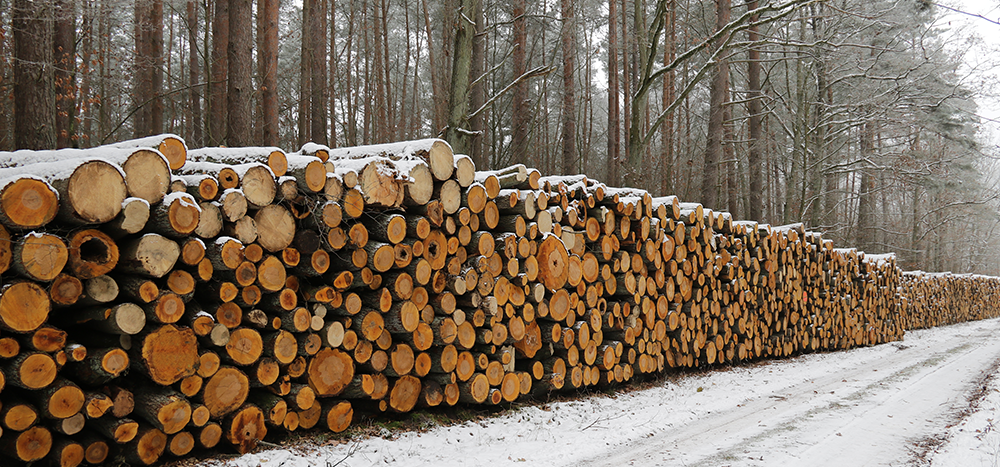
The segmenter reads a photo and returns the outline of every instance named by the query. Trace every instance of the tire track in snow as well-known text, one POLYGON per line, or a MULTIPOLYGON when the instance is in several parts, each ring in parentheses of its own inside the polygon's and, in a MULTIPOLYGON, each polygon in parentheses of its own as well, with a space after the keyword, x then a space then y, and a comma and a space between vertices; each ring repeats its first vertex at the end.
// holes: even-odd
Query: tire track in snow
POLYGON ((574 465, 680 465, 743 466, 802 465, 817 466, 906 465, 917 453, 913 446, 916 441, 943 432, 956 413, 967 407, 967 395, 986 368, 995 365, 1000 356, 1000 339, 996 338, 1000 322, 994 321, 970 330, 972 335, 955 333, 931 349, 924 346, 898 346, 898 352, 857 361, 851 368, 786 387, 769 395, 754 398, 728 410, 706 414, 691 422, 673 427, 670 431, 612 448, 607 454, 574 465))

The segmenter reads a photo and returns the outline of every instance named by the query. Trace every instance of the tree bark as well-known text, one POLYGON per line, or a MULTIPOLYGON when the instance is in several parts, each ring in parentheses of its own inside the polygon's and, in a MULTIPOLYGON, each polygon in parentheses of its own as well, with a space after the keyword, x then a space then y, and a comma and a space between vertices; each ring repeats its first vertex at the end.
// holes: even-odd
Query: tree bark
POLYGON ((252 146, 253 88, 251 73, 252 67, 252 0, 229 0, 229 42, 227 51, 229 74, 227 90, 227 130, 226 143, 230 146, 252 146))
MULTIPOLYGON (((762 211, 763 201, 763 171, 762 150, 764 146, 762 139, 762 122, 763 118, 761 100, 763 96, 761 92, 760 71, 760 52, 755 43, 761 39, 756 26, 751 26, 748 30, 748 40, 750 44, 748 51, 747 73, 748 85, 747 105, 749 138, 748 159, 748 176, 749 180, 747 210, 747 218, 754 220, 763 221, 762 211)), ((748 9, 752 11, 757 9, 757 0, 749 0, 748 9)), ((760 15, 751 16, 751 22, 756 22, 760 15)))
POLYGON ((202 88, 199 82, 201 73, 200 68, 198 42, 198 27, 199 23, 197 14, 198 4, 193 0, 188 0, 186 7, 188 32, 189 74, 189 104, 190 108, 187 142, 190 147, 200 147, 203 139, 202 112, 201 108, 202 88))
MULTIPOLYGON (((710 87, 709 117, 707 133, 707 138, 700 200, 702 204, 711 208, 719 208, 719 164, 722 158, 724 139, 724 109, 728 95, 728 65, 725 59, 719 58, 715 66, 710 87)), ((721 29, 729 23, 730 0, 716 0, 716 29, 721 29)), ((726 37, 720 37, 717 42, 716 50, 726 41, 726 37)))
POLYGON ((75 138, 75 126, 74 122, 77 90, 75 82, 76 60, 76 16, 74 0, 55 0, 54 4, 55 16, 55 26, 53 38, 53 55, 55 67, 56 140, 58 149, 76 145, 75 138))
MULTIPOLYGON (((874 196, 871 192, 872 179, 867 170, 861 168, 860 179, 860 185, 858 191, 858 205, 855 242, 858 248, 865 251, 872 251, 874 239, 873 231, 874 223, 874 196)), ((862 127, 859 141, 862 160, 871 160, 874 154, 874 145, 875 123, 869 118, 862 127)))
MULTIPOLYGON (((528 163, 528 144, 532 113, 528 96, 528 83, 525 79, 515 84, 513 92, 511 163, 528 163)), ((526 49, 527 49, 526 0, 514 0, 512 9, 513 25, 513 46, 512 59, 513 73, 515 77, 523 75, 527 70, 526 49)))
MULTIPOLYGON (((78 114, 81 120, 77 133, 80 139, 79 147, 90 147, 96 139, 93 131, 95 118, 93 110, 95 105, 92 101, 92 89, 96 76, 96 68, 92 68, 92 59, 96 48, 95 37, 96 33, 95 28, 96 23, 94 17, 97 10, 97 5, 90 3, 85 3, 81 8, 81 18, 80 33, 82 37, 79 38, 80 67, 78 71, 80 75, 80 86, 78 94, 79 106, 78 114)), ((4 134, 0 129, 0 135, 4 134)))
POLYGON ((151 85, 149 92, 150 101, 148 112, 148 131, 143 136, 149 136, 163 133, 164 121, 164 100, 161 96, 163 92, 164 47, 163 42, 163 0, 152 0, 149 23, 151 27, 149 31, 149 50, 153 61, 150 75, 151 85))
POLYGON ((311 97, 310 114, 310 141, 324 145, 328 143, 327 126, 327 113, 329 97, 327 91, 326 59, 327 55, 326 46, 326 21, 325 10, 326 0, 313 0, 309 2, 314 29, 304 31, 311 36, 310 43, 310 71, 311 75, 310 84, 311 97))
POLYGON ((229 68, 227 50, 230 38, 229 0, 214 0, 215 9, 213 22, 212 55, 210 93, 208 106, 209 110, 206 143, 210 146, 220 146, 226 141, 227 109, 227 95, 229 68))
MULTIPOLYGON (((675 131, 674 125, 675 115, 669 115, 661 128, 661 134, 662 144, 660 162, 660 195, 670 195, 673 191, 675 131)), ((668 5, 666 11, 664 34, 664 52, 663 63, 668 64, 673 62, 676 57, 676 0, 668 0, 668 5)), ((672 70, 663 75, 661 111, 665 111, 675 99, 675 86, 676 72, 672 70)))
POLYGON ((619 179, 620 151, 620 139, 619 80, 618 61, 619 35, 617 31, 617 8, 615 0, 609 0, 609 17, 608 24, 609 28, 608 63, 608 123, 609 135, 608 144, 608 170, 607 177, 610 184, 617 184, 619 179))
POLYGON ((573 0, 561 0, 562 33, 563 75, 562 124, 562 173, 567 175, 575 173, 577 169, 576 130, 576 111, 575 74, 576 58, 574 6, 573 0))
POLYGON ((473 14, 479 0, 462 0, 460 10, 464 14, 458 15, 454 42, 455 46, 449 99, 448 124, 444 139, 449 142, 455 152, 461 154, 467 154, 472 135, 468 129, 468 113, 470 74, 472 59, 473 39, 476 33, 474 23, 470 22, 468 15, 473 14))
POLYGON ((258 50, 258 79, 260 83, 260 113, 258 124, 261 137, 257 143, 261 145, 274 145, 279 143, 278 101, 277 88, 277 70, 279 46, 278 39, 279 0, 258 0, 257 32, 259 45, 258 50))
POLYGON ((313 36, 304 32, 311 30, 314 17, 309 13, 313 10, 312 3, 318 0, 304 0, 302 11, 302 32, 301 36, 299 78, 298 89, 297 144, 300 147, 309 140, 309 117, 311 113, 311 93, 310 89, 311 71, 311 60, 310 60, 313 36))
POLYGON ((54 79, 52 49, 53 33, 53 11, 49 2, 18 0, 14 2, 13 14, 14 56, 14 149, 50 149, 56 146, 55 97, 53 90, 54 79))
MULTIPOLYGON (((329 99, 332 103, 336 95, 337 65, 338 60, 336 43, 337 35, 331 26, 331 32, 329 36, 328 70, 329 74, 327 90, 329 99)), ((330 125, 329 138, 329 145, 337 146, 337 137, 336 124, 337 122, 335 105, 331 104, 329 111, 329 121, 330 125)), ((336 3, 332 0, 328 1, 329 10, 328 25, 335 25, 337 20, 336 15, 336 3)), ((409 39, 409 31, 407 27, 407 33, 409 39)))
POLYGON ((617 184, 625 182, 632 176, 630 164, 631 160, 632 141, 630 137, 630 118, 632 114, 632 98, 631 87, 633 72, 630 63, 633 57, 633 43, 635 31, 629 31, 628 24, 628 4, 630 0, 620 0, 620 25, 619 57, 622 66, 619 81, 624 98, 622 104, 624 118, 619 121, 625 138, 624 154, 620 154, 618 170, 625 168, 625 173, 619 173, 619 180, 615 180, 617 184))
POLYGON ((373 1, 372 10, 372 17, 371 21, 373 58, 374 90, 371 109, 367 114, 371 114, 374 118, 373 138, 372 143, 384 143, 390 141, 390 134, 394 131, 390 128, 393 124, 390 109, 388 67, 388 52, 383 46, 387 33, 384 27, 384 0, 373 1))
MULTIPOLYGON (((479 81, 472 86, 470 101, 472 109, 478 109, 485 103, 485 77, 482 76, 486 70, 485 34, 477 34, 473 41, 473 60, 471 74, 472 79, 479 81)), ((470 129, 477 134, 472 139, 472 146, 469 153, 476 166, 483 170, 489 167, 489 158, 484 152, 485 130, 485 124, 488 112, 482 112, 471 119, 470 129)), ((484 32, 485 22, 482 2, 477 2, 474 19, 476 31, 484 32)))
POLYGON ((162 133, 163 121, 163 100, 160 96, 162 92, 163 70, 163 7, 162 0, 151 0, 135 2, 135 27, 136 59, 134 105, 137 109, 133 129, 133 137, 138 138, 162 133))

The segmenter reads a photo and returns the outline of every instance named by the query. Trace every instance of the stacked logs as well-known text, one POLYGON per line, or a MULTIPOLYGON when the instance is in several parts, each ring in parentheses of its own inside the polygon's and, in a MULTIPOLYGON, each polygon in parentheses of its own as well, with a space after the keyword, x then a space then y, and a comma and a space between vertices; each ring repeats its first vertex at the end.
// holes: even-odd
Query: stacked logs
POLYGON ((903 314, 907 329, 921 329, 970 321, 992 318, 1000 316, 1000 311, 995 304, 1000 303, 1000 278, 971 274, 929 273, 921 271, 909 271, 902 274, 901 289, 903 314))
POLYGON ((177 136, 164 135, 88 150, 0 153, 0 236, 0 273, 7 279, 0 295, 0 434, 1 453, 26 463, 41 460, 65 467, 120 458, 136 466, 221 445, 245 453, 266 437, 316 427, 342 433, 356 416, 460 404, 499 404, 558 391, 618 384, 678 367, 695 367, 875 344, 901 339, 905 328, 942 320, 900 296, 900 284, 920 283, 922 295, 936 294, 937 282, 901 275, 894 258, 841 249, 799 224, 779 227, 733 220, 730 214, 633 189, 612 188, 584 176, 548 177, 522 164, 487 173, 439 139, 337 149, 309 143, 293 154, 277 148, 206 148, 188 151, 177 136))

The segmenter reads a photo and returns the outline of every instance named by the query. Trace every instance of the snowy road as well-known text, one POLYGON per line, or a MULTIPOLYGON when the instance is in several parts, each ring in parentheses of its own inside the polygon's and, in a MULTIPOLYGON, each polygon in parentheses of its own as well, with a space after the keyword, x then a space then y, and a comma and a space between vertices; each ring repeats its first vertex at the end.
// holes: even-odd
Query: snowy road
MULTIPOLYGON (((491 464, 589 466, 888 466, 929 465, 972 465, 963 460, 980 448, 973 442, 962 444, 962 449, 941 449, 951 437, 966 439, 975 427, 962 431, 952 427, 966 416, 970 398, 982 388, 985 376, 994 372, 1000 359, 1000 319, 908 333, 904 342, 844 352, 814 355, 756 365, 679 376, 657 387, 610 396, 596 395, 578 401, 554 403, 518 410, 497 418, 432 429, 423 433, 407 433, 334 446, 289 450, 274 450, 244 456, 227 464, 243 467, 280 467, 323 466, 343 460, 342 466, 397 465, 470 466, 491 464)), ((979 459, 1000 459, 979 451, 979 459)), ((982 423, 992 427, 992 418, 984 417, 982 423)))
POLYGON ((668 435, 626 443, 582 465, 797 465, 822 466, 904 465, 919 452, 919 445, 927 438, 937 438, 968 404, 967 398, 981 379, 984 370, 994 369, 1000 355, 997 322, 992 322, 969 333, 951 333, 932 345, 904 344, 892 352, 875 352, 849 359, 835 371, 808 380, 794 383, 765 395, 760 394, 723 411, 714 411, 680 426, 668 435))

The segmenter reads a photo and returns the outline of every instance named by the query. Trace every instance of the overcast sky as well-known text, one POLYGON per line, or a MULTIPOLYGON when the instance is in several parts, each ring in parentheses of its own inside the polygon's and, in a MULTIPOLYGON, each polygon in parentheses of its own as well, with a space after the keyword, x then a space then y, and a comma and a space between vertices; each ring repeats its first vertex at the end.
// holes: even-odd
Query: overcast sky
POLYGON ((967 83, 972 89, 982 89, 982 93, 977 97, 978 113, 982 120, 981 130, 996 143, 1000 143, 1000 23, 1000 0, 940 0, 940 26, 953 32, 955 36, 950 42, 956 53, 964 54, 965 72, 968 76, 967 83), (948 10, 944 7, 950 7, 963 13, 948 10))

